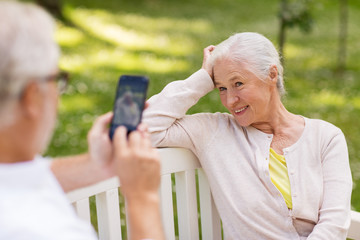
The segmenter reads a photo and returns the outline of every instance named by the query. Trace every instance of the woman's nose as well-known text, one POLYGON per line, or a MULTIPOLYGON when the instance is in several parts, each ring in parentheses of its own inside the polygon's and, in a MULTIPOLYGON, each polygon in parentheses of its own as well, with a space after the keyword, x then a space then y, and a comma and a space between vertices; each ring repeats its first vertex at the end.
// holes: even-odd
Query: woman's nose
POLYGON ((227 100, 228 105, 233 105, 237 103, 240 99, 240 98, 236 93, 232 91, 228 91, 227 100))

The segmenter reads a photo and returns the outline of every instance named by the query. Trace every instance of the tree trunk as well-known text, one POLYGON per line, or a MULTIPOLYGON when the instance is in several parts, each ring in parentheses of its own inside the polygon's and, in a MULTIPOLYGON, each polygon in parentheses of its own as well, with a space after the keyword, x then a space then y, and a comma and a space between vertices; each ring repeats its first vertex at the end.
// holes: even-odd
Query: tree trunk
POLYGON ((61 0, 36 0, 37 3, 46 9, 54 16, 58 18, 63 19, 62 9, 61 0))
POLYGON ((347 47, 347 43, 348 13, 348 4, 347 0, 339 0, 339 35, 338 56, 338 60, 337 69, 338 73, 343 73, 346 68, 346 63, 347 47))
POLYGON ((281 0, 280 15, 280 27, 278 39, 279 45, 279 53, 281 58, 281 62, 284 63, 284 51, 286 36, 286 23, 287 21, 285 17, 285 14, 287 10, 287 0, 281 0))

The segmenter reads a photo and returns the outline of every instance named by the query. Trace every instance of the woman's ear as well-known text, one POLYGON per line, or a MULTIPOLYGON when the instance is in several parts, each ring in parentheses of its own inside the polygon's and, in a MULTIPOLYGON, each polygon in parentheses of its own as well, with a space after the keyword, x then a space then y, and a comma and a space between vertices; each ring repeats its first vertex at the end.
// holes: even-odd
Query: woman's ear
POLYGON ((272 65, 269 70, 269 74, 270 82, 275 84, 276 86, 278 79, 278 71, 276 65, 272 65))

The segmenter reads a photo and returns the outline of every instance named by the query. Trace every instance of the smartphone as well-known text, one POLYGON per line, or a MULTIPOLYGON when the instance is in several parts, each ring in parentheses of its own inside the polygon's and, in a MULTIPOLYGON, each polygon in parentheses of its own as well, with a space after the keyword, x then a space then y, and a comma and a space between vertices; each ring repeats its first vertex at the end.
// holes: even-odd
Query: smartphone
POLYGON ((127 128, 128 134, 132 131, 136 130, 137 126, 141 122, 142 114, 145 104, 147 90, 149 82, 149 78, 145 76, 123 75, 119 78, 116 93, 113 111, 114 115, 110 127, 109 135, 111 140, 113 139, 113 136, 117 127, 121 126, 125 126, 127 128))

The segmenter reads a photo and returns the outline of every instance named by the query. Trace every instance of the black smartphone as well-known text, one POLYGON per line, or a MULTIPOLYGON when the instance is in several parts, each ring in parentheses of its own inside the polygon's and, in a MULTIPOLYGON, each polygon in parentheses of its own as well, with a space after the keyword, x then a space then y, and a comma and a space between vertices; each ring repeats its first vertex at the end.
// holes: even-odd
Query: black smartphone
POLYGON ((116 94, 113 111, 114 115, 110 126, 110 130, 109 134, 111 141, 113 138, 113 136, 117 127, 121 126, 125 126, 127 128, 128 134, 132 131, 136 130, 137 126, 141 122, 142 114, 145 104, 146 96, 149 80, 146 76, 122 75, 119 79, 117 86, 116 94))

